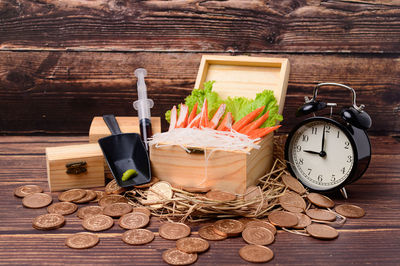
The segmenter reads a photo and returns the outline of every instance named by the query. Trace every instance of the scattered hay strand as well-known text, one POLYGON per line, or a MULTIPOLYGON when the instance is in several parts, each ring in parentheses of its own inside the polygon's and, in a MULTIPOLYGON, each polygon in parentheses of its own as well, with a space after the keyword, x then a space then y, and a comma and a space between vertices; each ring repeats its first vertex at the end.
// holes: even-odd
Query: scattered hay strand
POLYGON ((281 181, 280 176, 286 171, 286 165, 284 161, 283 150, 282 146, 283 140, 279 137, 275 137, 274 142, 274 156, 275 160, 270 172, 259 178, 258 187, 262 196, 257 197, 250 200, 245 199, 246 194, 240 194, 236 195, 236 199, 232 201, 219 201, 210 199, 205 197, 205 193, 194 193, 172 187, 173 197, 168 199, 157 193, 161 198, 159 202, 146 202, 146 200, 149 189, 142 189, 136 188, 125 193, 125 196, 133 206, 145 206, 150 209, 153 215, 165 220, 176 221, 182 221, 198 222, 218 218, 228 218, 241 216, 251 218, 261 218, 267 216, 271 210, 279 206, 278 198, 284 194, 286 190, 285 186, 281 181), (156 203, 163 206, 160 208, 155 208, 156 203))

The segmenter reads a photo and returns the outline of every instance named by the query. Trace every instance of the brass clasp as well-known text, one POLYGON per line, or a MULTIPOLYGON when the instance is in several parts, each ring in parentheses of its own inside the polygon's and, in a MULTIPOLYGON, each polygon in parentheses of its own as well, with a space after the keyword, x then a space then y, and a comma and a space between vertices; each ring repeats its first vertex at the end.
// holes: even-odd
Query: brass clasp
POLYGON ((86 161, 77 161, 79 162, 74 162, 68 163, 65 165, 67 169, 66 172, 67 174, 71 174, 76 175, 83 173, 87 171, 87 165, 86 161))

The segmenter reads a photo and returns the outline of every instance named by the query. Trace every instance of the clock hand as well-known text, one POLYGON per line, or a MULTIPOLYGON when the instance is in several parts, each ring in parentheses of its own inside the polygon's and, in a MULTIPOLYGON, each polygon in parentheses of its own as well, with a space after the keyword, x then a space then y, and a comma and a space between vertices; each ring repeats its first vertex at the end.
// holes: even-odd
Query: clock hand
POLYGON ((325 136, 325 126, 324 124, 322 137, 321 152, 320 151, 321 154, 326 152, 324 150, 325 136))
POLYGON ((302 150, 305 152, 313 154, 317 154, 320 155, 320 152, 313 151, 309 150, 302 150))
POLYGON ((319 152, 308 150, 302 150, 305 152, 313 154, 317 154, 321 157, 325 157, 326 156, 326 152, 324 151, 319 152))

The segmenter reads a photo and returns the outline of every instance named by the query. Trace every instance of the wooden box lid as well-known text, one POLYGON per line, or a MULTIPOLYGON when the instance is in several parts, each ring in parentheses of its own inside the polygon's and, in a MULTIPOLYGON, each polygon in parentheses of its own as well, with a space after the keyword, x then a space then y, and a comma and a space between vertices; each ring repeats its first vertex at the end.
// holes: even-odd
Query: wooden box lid
POLYGON ((83 144, 63 146, 53 147, 46 147, 46 156, 48 161, 69 160, 80 158, 93 157, 98 156, 102 156, 102 152, 99 145, 96 143, 92 144, 83 144))
MULTIPOLYGON (((93 118, 90 128, 89 133, 89 142, 92 143, 97 142, 101 138, 111 135, 111 134, 102 117, 98 116, 93 118)), ((139 122, 138 117, 131 117, 125 116, 127 117, 115 117, 118 123, 122 132, 125 133, 140 133, 139 122)), ((160 117, 151 117, 152 129, 153 134, 161 132, 161 121, 160 117)))
POLYGON ((253 57, 247 56, 227 56, 203 55, 201 61, 195 85, 195 88, 202 88, 204 82, 214 80, 213 91, 216 91, 223 98, 230 96, 243 96, 249 98, 255 98, 256 94, 266 89, 273 91, 279 105, 279 113, 282 114, 286 93, 290 68, 288 59, 282 58, 253 57))

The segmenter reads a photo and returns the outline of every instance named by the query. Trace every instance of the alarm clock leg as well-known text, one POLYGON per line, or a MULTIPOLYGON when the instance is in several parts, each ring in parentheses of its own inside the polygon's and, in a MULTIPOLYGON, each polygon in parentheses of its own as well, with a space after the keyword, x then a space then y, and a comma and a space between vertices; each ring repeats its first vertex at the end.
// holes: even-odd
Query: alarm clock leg
POLYGON ((342 195, 345 199, 348 199, 348 197, 345 187, 344 187, 340 189, 340 191, 342 195))

